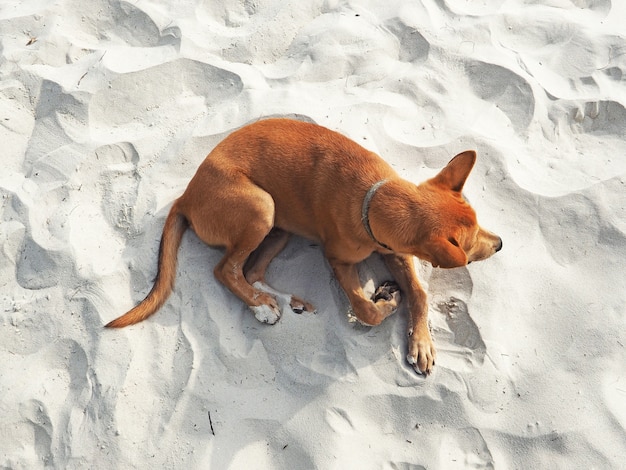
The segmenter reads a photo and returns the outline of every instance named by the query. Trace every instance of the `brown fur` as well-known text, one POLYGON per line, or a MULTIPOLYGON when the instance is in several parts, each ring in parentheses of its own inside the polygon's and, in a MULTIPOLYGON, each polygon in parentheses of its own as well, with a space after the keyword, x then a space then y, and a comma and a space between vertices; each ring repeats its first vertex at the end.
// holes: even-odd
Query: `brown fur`
MULTIPOLYGON (((489 257, 502 247, 499 237, 479 227, 473 210, 461 195, 461 190, 475 162, 476 154, 472 150, 459 154, 436 176, 418 186, 404 180, 381 158, 340 134, 313 124, 284 119, 268 119, 244 127, 232 133, 215 148, 200 166, 182 196, 174 202, 166 221, 160 248, 158 274, 153 288, 144 301, 124 315, 109 323, 106 327, 123 327, 146 319, 161 307, 173 288, 176 268, 176 253, 185 230, 189 225, 206 244, 225 247, 225 255, 215 268, 215 276, 251 308, 260 321, 274 323, 280 318, 280 311, 274 297, 262 289, 265 271, 271 260, 285 245, 292 233, 320 242, 340 284, 349 298, 354 315, 363 324, 376 325, 397 309, 399 293, 389 287, 373 299, 366 297, 359 283, 356 265, 374 252, 382 253, 406 300, 410 314, 408 360, 418 372, 430 373, 434 364, 435 350, 428 327, 426 295, 415 276, 412 257, 416 256, 442 268, 453 268, 489 257), (374 193, 368 208, 369 225, 375 240, 368 234, 362 219, 362 207, 365 196, 374 184, 383 179, 388 180, 374 193)), ((293 296, 291 306, 295 311, 314 310, 311 305, 293 296)))

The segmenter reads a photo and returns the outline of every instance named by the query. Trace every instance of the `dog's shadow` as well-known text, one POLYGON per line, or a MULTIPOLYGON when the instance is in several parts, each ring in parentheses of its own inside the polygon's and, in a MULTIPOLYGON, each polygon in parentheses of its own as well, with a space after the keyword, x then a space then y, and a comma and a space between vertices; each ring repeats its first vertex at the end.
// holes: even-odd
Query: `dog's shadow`
MULTIPOLYGON (((299 419, 311 419, 304 411, 308 404, 321 401, 330 410, 351 410, 351 405, 341 393, 367 377, 394 386, 436 387, 435 382, 417 375, 405 361, 408 340, 406 336, 407 312, 403 303, 397 312, 375 328, 348 322, 349 302, 334 277, 320 247, 304 239, 293 237, 287 246, 272 262, 267 271, 266 281, 277 292, 296 295, 313 304, 318 311, 314 314, 296 314, 289 308, 287 296, 278 296, 283 315, 277 325, 260 324, 247 307, 214 278, 212 271, 223 255, 222 249, 206 247, 190 230, 185 236, 179 252, 176 288, 163 309, 147 321, 158 323, 165 332, 174 330, 176 338, 169 339, 177 345, 169 384, 163 386, 178 393, 176 400, 164 411, 170 414, 166 421, 180 424, 180 429, 188 429, 184 423, 194 422, 195 439, 213 444, 213 451, 207 453, 210 468, 227 468, 242 454, 261 444, 272 450, 271 455, 284 455, 285 462, 302 462, 307 456, 289 457, 299 446, 291 446, 290 454, 282 451, 299 433, 299 419)), ((436 343, 444 367, 449 362, 445 358, 449 351, 461 357, 470 357, 485 346, 465 307, 465 298, 471 294, 471 283, 465 270, 442 271, 425 268, 417 261, 418 273, 428 291, 436 343), (456 302, 445 296, 449 286, 467 286, 450 292, 455 295, 456 302)), ((373 256, 358 267, 365 292, 372 295, 377 286, 391 278, 381 257, 373 256)), ((136 272, 155 272, 154 259, 146 256, 136 272)), ((138 289, 147 292, 151 283, 150 275, 139 281, 138 289)), ((321 418, 331 427, 337 425, 335 413, 321 418)), ((155 237, 161 224, 155 223, 155 233, 149 232, 143 238, 155 237)), ((163 369, 158 361, 152 366, 163 369)))
MULTIPOLYGON (((173 420, 201 420, 196 429, 222 449, 211 454, 210 468, 227 468, 245 448, 264 442, 281 454, 285 426, 309 403, 328 400, 329 390, 358 383, 362 375, 372 373, 393 384, 398 373, 417 381, 421 380, 394 350, 405 349, 406 343, 391 347, 397 328, 406 329, 406 318, 396 318, 400 311, 375 328, 348 322, 349 302, 336 281, 320 247, 304 239, 293 237, 287 246, 272 262, 267 270, 266 281, 276 291, 296 295, 313 304, 318 312, 298 314, 289 309, 288 298, 279 294, 278 299, 283 315, 275 325, 260 324, 244 304, 213 277, 212 270, 223 254, 222 250, 208 247, 189 231, 181 244, 176 290, 163 309, 149 320, 170 327, 178 325, 182 343, 193 351, 184 357, 188 364, 179 364, 181 380, 186 382, 185 390, 173 412, 186 414, 173 420)), ((382 260, 373 258, 360 266, 366 292, 372 293, 378 284, 390 278, 382 260)))

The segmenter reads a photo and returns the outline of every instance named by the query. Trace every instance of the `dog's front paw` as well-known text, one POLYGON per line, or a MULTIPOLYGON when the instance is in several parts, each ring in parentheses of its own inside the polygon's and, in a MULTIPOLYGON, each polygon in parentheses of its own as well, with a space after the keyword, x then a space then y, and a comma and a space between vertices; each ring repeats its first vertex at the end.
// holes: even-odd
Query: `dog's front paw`
POLYGON ((380 300, 382 300, 399 304, 400 300, 400 290, 399 285, 392 281, 385 281, 377 288, 372 297, 372 299, 375 303, 380 300))
POLYGON ((416 372, 420 374, 429 375, 432 371, 435 362, 436 354, 436 350, 429 331, 427 330, 419 334, 411 332, 409 340, 409 353, 407 356, 407 362, 412 365, 416 372))
POLYGON ((383 316, 383 319, 392 314, 397 310, 401 300, 401 296, 399 287, 394 281, 386 281, 378 287, 372 297, 372 299, 383 316))
POLYGON ((258 306, 251 306, 250 308, 259 322, 273 325, 280 319, 281 315, 280 309, 276 306, 272 306, 263 304, 258 306))

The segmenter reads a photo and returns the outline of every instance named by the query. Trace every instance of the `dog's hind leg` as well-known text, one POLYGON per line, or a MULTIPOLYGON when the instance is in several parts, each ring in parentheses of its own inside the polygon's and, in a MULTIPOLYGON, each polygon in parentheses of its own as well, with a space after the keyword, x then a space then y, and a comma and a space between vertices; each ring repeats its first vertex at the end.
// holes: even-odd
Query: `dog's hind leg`
MULTIPOLYGON (((253 285, 258 282, 266 286, 265 277, 265 273, 271 261, 286 245, 291 235, 290 233, 275 227, 270 232, 265 238, 258 248, 252 253, 244 267, 244 273, 248 282, 253 285)), ((295 296, 291 295, 290 306, 294 312, 299 314, 305 312, 313 313, 315 309, 311 304, 295 296)))
POLYGON ((265 272, 271 261, 286 245, 290 237, 290 233, 274 227, 258 247, 251 255, 248 259, 244 267, 245 277, 250 284, 257 282, 265 282, 265 272))
POLYGON ((248 283, 243 273, 243 266, 247 258, 252 251, 242 245, 234 245, 231 249, 227 249, 225 255, 215 268, 214 273, 215 277, 227 287, 238 297, 244 301, 252 311, 259 322, 273 324, 280 319, 281 313, 276 299, 268 293, 256 288, 248 283))
POLYGON ((280 318, 281 314, 276 300, 273 296, 254 287, 249 283, 244 274, 244 267, 249 257, 260 245, 273 228, 274 214, 274 202, 270 195, 257 186, 242 178, 220 195, 220 204, 218 209, 213 201, 198 197, 194 198, 188 218, 194 231, 202 241, 210 245, 220 245, 225 247, 225 254, 214 270, 214 276, 250 307, 258 320, 265 323, 274 324, 280 318))

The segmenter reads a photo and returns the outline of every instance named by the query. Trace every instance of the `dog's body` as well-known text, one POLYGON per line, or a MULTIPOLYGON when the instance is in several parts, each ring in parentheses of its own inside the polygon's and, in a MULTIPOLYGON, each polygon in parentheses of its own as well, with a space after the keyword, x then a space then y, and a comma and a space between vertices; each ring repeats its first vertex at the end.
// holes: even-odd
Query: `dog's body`
MULTIPOLYGON (((472 150, 458 155, 435 177, 418 186, 404 180, 381 158, 340 134, 316 125, 287 119, 268 119, 243 127, 223 140, 202 163, 184 193, 173 205, 166 220, 160 249, 158 274, 153 288, 144 301, 121 317, 109 323, 107 327, 122 327, 139 322, 158 310, 171 292, 175 276, 177 251, 184 232, 189 226, 206 244, 225 247, 225 255, 215 268, 215 276, 251 308, 258 320, 273 324, 281 317, 275 298, 258 287, 272 258, 284 247, 291 233, 319 242, 340 284, 348 296, 354 314, 363 324, 376 325, 396 310, 399 300, 398 290, 387 284, 373 300, 366 297, 360 285, 356 265, 374 252, 382 254, 407 301, 410 314, 408 360, 418 372, 431 373, 436 353, 428 327, 426 295, 415 276, 412 256, 416 256, 444 268, 456 267, 489 257, 502 247, 500 238, 478 227, 474 212, 462 196, 461 191, 477 157, 472 150)), ((293 296, 290 304, 295 311, 313 311, 313 306, 293 296)))

